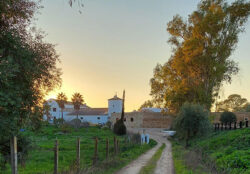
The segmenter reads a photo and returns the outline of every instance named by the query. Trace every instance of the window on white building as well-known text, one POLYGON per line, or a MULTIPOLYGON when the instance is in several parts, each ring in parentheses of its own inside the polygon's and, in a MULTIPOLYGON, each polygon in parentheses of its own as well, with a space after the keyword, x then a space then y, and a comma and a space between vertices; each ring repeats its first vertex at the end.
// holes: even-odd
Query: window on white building
POLYGON ((100 120, 100 117, 97 117, 98 120, 100 120))
POLYGON ((133 118, 130 119, 132 123, 134 120, 133 118))
POLYGON ((80 117, 81 121, 83 118, 84 117, 80 117))

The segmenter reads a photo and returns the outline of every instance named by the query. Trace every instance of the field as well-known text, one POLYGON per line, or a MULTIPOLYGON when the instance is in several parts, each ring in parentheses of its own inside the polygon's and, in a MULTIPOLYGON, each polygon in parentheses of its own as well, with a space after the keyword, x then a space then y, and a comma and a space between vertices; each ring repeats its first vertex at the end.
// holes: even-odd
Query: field
POLYGON ((212 133, 208 136, 202 138, 194 139, 191 143, 191 148, 185 149, 181 143, 175 140, 172 140, 173 144, 173 153, 176 173, 190 174, 201 173, 213 173, 220 172, 218 173, 243 174, 250 174, 250 129, 246 128, 242 129, 227 131, 221 131, 212 133))
MULTIPOLYGON (((57 128, 53 126, 49 125, 42 128, 37 134, 30 131, 23 132, 31 138, 32 142, 32 148, 28 151, 30 152, 27 160, 25 168, 20 166, 18 168, 19 174, 33 174, 37 173, 41 174, 46 173, 52 173, 53 171, 54 153, 53 149, 56 138, 59 142, 59 171, 66 173, 71 170, 74 165, 76 157, 76 140, 79 136, 81 140, 81 159, 80 163, 81 169, 87 169, 92 168, 93 159, 94 153, 94 141, 97 136, 98 140, 98 155, 99 163, 97 166, 103 163, 108 164, 101 170, 97 170, 97 173, 112 173, 120 168, 124 166, 137 157, 141 154, 153 147, 156 143, 155 141, 151 140, 149 144, 142 145, 129 143, 126 141, 126 137, 118 137, 120 144, 120 151, 119 156, 113 157, 114 148, 113 141, 114 135, 112 131, 106 128, 103 129, 98 127, 81 128, 79 129, 67 128, 67 133, 63 133, 61 128, 57 128), (108 138, 110 142, 110 158, 111 162, 107 163, 105 160, 106 150, 105 152, 106 144, 106 138, 108 138), (116 165, 112 165, 112 160, 116 162, 113 163, 116 165)), ((0 172, 5 174, 10 173, 10 165, 7 170, 0 172)))

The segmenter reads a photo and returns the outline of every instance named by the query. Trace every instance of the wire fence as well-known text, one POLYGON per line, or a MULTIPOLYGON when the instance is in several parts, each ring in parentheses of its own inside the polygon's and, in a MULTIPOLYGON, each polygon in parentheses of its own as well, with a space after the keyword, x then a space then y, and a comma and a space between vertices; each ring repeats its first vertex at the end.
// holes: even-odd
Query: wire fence
POLYGON ((137 144, 140 144, 140 135, 129 135, 125 137, 115 137, 117 136, 107 138, 93 137, 85 138, 87 137, 76 137, 52 139, 45 137, 37 139, 35 138, 31 138, 31 145, 27 147, 30 149, 22 149, 23 144, 18 144, 18 141, 16 137, 13 137, 11 141, 15 139, 15 143, 10 143, 11 154, 7 149, 6 151, 6 156, 0 155, 1 165, 4 160, 7 169, 3 170, 4 174, 10 173, 14 174, 21 173, 52 173, 56 174, 61 173, 69 173, 70 171, 74 173, 79 173, 80 171, 88 169, 112 158, 127 150, 131 147, 137 144))

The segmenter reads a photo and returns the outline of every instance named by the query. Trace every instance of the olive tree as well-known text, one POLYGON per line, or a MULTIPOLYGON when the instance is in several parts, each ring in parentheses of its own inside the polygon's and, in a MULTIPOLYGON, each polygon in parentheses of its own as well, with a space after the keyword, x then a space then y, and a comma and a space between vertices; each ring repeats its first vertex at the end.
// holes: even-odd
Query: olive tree
POLYGON ((174 127, 177 132, 177 136, 182 139, 185 140, 186 148, 189 144, 189 140, 197 136, 199 136, 203 135, 209 131, 211 127, 211 125, 208 118, 209 113, 205 108, 200 105, 196 104, 185 103, 180 109, 179 113, 174 122, 174 127))

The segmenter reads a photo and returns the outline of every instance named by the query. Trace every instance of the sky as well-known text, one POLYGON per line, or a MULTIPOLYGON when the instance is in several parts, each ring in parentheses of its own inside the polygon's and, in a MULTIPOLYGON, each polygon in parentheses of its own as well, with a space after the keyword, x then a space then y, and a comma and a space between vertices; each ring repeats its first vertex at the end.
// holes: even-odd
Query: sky
MULTIPOLYGON (((44 31, 47 35, 45 40, 56 45, 56 49, 60 57, 61 61, 58 65, 62 70, 62 87, 51 92, 46 98, 55 98, 58 92, 65 92, 69 100, 74 92, 78 92, 82 94, 86 103, 91 107, 107 107, 109 98, 111 98, 117 93, 119 97, 122 97, 122 91, 126 89, 125 111, 132 111, 138 109, 144 101, 150 99, 150 86, 149 82, 153 75, 153 70, 157 63, 163 64, 168 60, 171 54, 171 48, 167 41, 169 36, 166 30, 167 23, 172 19, 174 15, 179 14, 185 19, 197 8, 198 0, 109 0, 82 0, 85 7, 81 8, 76 4, 71 8, 68 4, 68 0, 43 0, 41 4, 45 7, 36 16, 36 26, 44 31)), ((240 71, 238 75, 234 76, 232 83, 223 85, 220 95, 220 100, 226 99, 228 95, 235 93, 239 94, 246 98, 250 101, 250 20, 246 25, 246 29, 244 33, 240 34, 239 42, 236 49, 231 58, 239 63, 240 71)))

